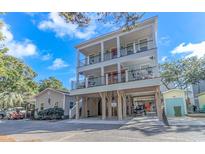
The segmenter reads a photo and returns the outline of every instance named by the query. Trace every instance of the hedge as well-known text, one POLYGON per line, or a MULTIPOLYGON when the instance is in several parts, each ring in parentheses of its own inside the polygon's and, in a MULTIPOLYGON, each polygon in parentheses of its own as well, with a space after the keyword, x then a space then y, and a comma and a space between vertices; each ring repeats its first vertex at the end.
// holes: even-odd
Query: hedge
POLYGON ((45 109, 43 110, 38 112, 38 119, 46 120, 61 119, 62 119, 62 118, 64 114, 64 110, 62 108, 54 107, 55 108, 51 108, 45 109))

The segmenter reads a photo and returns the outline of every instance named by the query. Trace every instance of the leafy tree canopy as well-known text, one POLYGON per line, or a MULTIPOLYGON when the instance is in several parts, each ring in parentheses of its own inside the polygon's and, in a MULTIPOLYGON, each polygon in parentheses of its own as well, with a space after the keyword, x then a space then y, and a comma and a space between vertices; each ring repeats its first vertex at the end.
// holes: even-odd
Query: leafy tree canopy
POLYGON ((54 77, 50 77, 47 79, 41 80, 39 83, 39 92, 40 92, 47 88, 51 88, 59 90, 63 90, 67 91, 67 89, 63 87, 63 86, 62 82, 57 79, 54 77))
POLYGON ((37 84, 35 83, 33 79, 35 78, 37 74, 28 66, 22 61, 12 56, 7 55, 6 53, 8 50, 4 44, 3 45, 3 41, 5 38, 2 33, 1 30, 3 26, 3 21, 0 21, 0 72, 0 108, 6 108, 15 106, 19 105, 18 106, 22 103, 24 103, 27 98, 37 92, 37 84))
MULTIPOLYGON (((122 28, 131 29, 138 23, 139 19, 140 19, 143 17, 144 13, 128 12, 101 12, 97 13, 91 13, 95 15, 95 20, 99 22, 106 23, 110 23, 114 25, 118 26, 122 28)), ((87 26, 90 23, 91 19, 90 13, 76 12, 60 12, 62 13, 58 13, 65 19, 66 22, 75 24, 79 25, 79 27, 87 26)))
POLYGON ((167 89, 178 88, 183 89, 187 88, 188 85, 194 84, 198 84, 201 80, 205 80, 205 56, 201 58, 193 57, 170 61, 164 63, 160 66, 160 70, 161 80, 163 84, 167 89))

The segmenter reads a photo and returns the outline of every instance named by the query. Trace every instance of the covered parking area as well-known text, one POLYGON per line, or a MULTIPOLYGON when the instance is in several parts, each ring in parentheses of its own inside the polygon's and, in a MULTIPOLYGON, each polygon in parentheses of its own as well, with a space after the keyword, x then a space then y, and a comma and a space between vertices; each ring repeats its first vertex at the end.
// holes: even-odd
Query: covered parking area
POLYGON ((109 119, 115 119, 122 120, 127 118, 128 117, 132 117, 136 115, 135 113, 135 109, 139 106, 143 106, 146 111, 153 114, 158 116, 161 120, 161 102, 160 95, 159 86, 153 86, 151 87, 137 88, 121 90, 117 91, 110 91, 81 95, 76 96, 76 119, 82 118, 95 117, 101 117, 102 120, 109 119))

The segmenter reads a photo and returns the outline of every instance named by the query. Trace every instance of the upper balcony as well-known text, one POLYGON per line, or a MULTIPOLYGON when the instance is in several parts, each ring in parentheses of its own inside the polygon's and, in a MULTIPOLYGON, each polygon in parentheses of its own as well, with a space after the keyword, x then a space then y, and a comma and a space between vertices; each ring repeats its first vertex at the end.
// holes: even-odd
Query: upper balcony
POLYGON ((113 48, 111 51, 107 50, 106 52, 103 52, 103 57, 102 59, 102 55, 99 51, 96 55, 87 56, 86 58, 80 60, 79 63, 78 67, 81 67, 95 64, 115 59, 122 57, 127 56, 134 54, 136 54, 149 51, 156 49, 153 44, 153 40, 142 39, 141 41, 140 39, 140 43, 134 43, 136 42, 129 43, 126 47, 122 47, 120 48, 120 52, 119 57, 117 53, 117 48, 113 48))
POLYGON ((124 57, 132 55, 139 55, 140 59, 140 55, 144 55, 146 54, 139 54, 142 53, 150 53, 147 51, 156 51, 156 37, 155 33, 156 33, 155 29, 154 24, 148 24, 150 25, 145 25, 141 28, 140 26, 135 29, 131 31, 125 32, 121 31, 120 33, 113 34, 108 35, 106 38, 102 37, 95 39, 94 42, 90 42, 85 45, 82 45, 77 47, 78 51, 77 64, 78 67, 81 71, 85 69, 83 68, 89 69, 91 65, 98 65, 98 63, 104 65, 104 63, 108 63, 108 61, 111 61, 115 59, 124 57))

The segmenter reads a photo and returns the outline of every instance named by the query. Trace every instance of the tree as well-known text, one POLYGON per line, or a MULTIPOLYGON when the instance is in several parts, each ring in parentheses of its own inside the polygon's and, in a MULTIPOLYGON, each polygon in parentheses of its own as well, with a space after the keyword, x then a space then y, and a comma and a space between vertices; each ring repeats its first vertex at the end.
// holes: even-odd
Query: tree
MULTIPOLYGON (((133 27, 137 25, 138 21, 143 17, 144 13, 126 12, 100 12, 98 13, 93 13, 91 14, 95 14, 96 17, 95 20, 102 23, 109 23, 113 24, 122 28, 126 28, 128 30, 132 29, 133 27)), ((80 26, 78 27, 83 27, 88 25, 90 23, 91 19, 90 13, 76 12, 60 12, 62 13, 58 13, 65 19, 66 22, 76 24, 80 26)))
POLYGON ((163 84, 168 90, 174 88, 180 87, 181 89, 183 86, 183 80, 181 80, 182 73, 181 70, 181 65, 177 62, 179 61, 174 61, 170 62, 166 62, 163 64, 161 64, 160 69, 160 74, 161 80, 163 84))
POLYGON ((4 63, 4 67, 6 72, 6 75, 0 77, 0 103, 7 107, 12 107, 16 105, 17 104, 21 104, 25 101, 24 100, 31 96, 37 92, 37 85, 34 81, 34 79, 36 76, 37 75, 30 67, 25 64, 20 60, 12 56, 6 55, 4 54, 2 59, 4 63))
POLYGON ((184 68, 183 75, 184 76, 185 84, 199 84, 201 80, 205 80, 205 56, 201 58, 193 57, 192 57, 182 60, 181 61, 181 62, 184 68))
POLYGON ((1 30, 4 24, 3 21, 0 20, 0 78, 1 76, 5 76, 6 74, 5 68, 3 63, 3 59, 2 59, 4 54, 6 53, 8 49, 5 47, 3 43, 1 43, 5 38, 3 35, 3 32, 2 34, 1 30))
POLYGON ((39 84, 39 92, 40 92, 47 88, 50 88, 62 90, 66 90, 63 86, 62 82, 57 79, 54 77, 50 77, 47 79, 41 80, 39 84))
POLYGON ((6 53, 8 49, 7 49, 3 43, 4 36, 1 32, 1 29, 3 25, 3 23, 1 20, 0 29, 0 45, 1 43, 0 52, 0 107, 6 108, 11 107, 18 106, 25 102, 26 99, 37 92, 37 85, 33 80, 37 75, 33 70, 22 61, 12 56, 7 55, 6 53))
POLYGON ((168 62, 166 62, 160 66, 160 72, 161 80, 164 86, 168 89, 176 88, 185 89, 190 85, 193 84, 198 84, 201 80, 205 80, 205 57, 200 58, 194 57, 189 57, 191 58, 186 58, 168 62))

